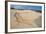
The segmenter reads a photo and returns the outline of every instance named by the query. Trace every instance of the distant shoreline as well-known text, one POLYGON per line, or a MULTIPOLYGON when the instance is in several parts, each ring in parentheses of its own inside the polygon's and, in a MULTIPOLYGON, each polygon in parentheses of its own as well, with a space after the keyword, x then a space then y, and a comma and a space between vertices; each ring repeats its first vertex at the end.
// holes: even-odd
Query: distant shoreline
MULTIPOLYGON (((38 12, 38 13, 42 13, 42 11, 39 10, 33 10, 34 11, 38 12)), ((25 9, 15 9, 15 10, 25 10, 25 9)), ((11 8, 11 9, 14 9, 14 8, 11 8)), ((32 10, 32 9, 31 9, 32 10)))

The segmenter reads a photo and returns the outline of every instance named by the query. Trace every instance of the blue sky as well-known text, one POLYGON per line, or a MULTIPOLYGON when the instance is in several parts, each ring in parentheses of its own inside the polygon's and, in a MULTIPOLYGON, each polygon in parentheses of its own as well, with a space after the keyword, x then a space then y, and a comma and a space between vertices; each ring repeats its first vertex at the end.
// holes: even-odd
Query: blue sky
POLYGON ((31 10, 42 10, 42 6, 37 6, 25 5, 15 5, 11 4, 11 8, 12 7, 16 9, 20 9, 31 10))

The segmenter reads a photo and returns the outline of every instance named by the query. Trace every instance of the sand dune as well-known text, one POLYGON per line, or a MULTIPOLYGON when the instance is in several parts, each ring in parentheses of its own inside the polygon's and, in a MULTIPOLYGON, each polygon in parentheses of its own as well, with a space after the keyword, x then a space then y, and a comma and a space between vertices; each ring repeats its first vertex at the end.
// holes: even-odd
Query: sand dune
MULTIPOLYGON (((31 10, 16 10, 12 9, 14 10, 11 9, 10 14, 11 15, 10 18, 11 28, 14 28, 12 29, 17 28, 27 28, 38 27, 38 26, 35 22, 36 18, 37 19, 39 23, 40 23, 39 20, 38 20, 41 15, 42 14, 31 10)), ((40 25, 41 25, 42 24, 40 24, 40 25)))

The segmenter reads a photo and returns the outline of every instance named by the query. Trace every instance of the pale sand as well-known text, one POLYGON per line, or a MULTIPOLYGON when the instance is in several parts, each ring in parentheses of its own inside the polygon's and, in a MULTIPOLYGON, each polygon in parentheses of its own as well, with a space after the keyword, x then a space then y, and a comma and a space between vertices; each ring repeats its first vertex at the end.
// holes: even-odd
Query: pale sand
POLYGON ((39 18, 41 15, 42 14, 31 10, 11 10, 10 13, 11 11, 10 16, 11 14, 10 18, 12 18, 10 20, 11 28, 15 29, 16 28, 27 28, 38 27, 39 23, 41 26, 41 22, 39 22, 40 19, 42 18, 39 19, 39 18), (35 22, 38 22, 38 23, 37 25, 35 22), (37 19, 38 20, 38 21, 37 21, 35 20, 37 19))

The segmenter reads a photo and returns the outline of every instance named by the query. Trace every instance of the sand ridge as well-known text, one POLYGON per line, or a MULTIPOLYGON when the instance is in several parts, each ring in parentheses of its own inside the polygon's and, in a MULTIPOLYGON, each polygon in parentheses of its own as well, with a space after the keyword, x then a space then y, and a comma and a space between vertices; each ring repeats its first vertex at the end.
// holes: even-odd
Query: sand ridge
POLYGON ((11 14, 10 18, 11 18, 10 22, 11 24, 11 28, 27 28, 32 26, 32 24, 36 18, 37 19, 41 14, 42 13, 38 13, 34 11, 30 10, 11 10, 10 16, 11 14))

